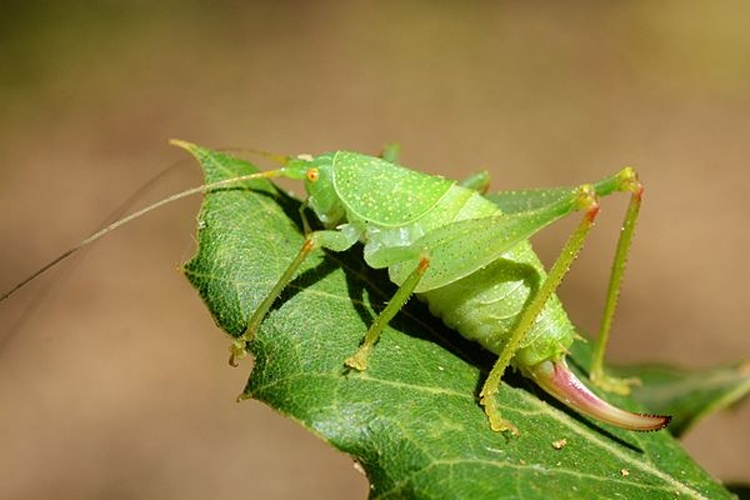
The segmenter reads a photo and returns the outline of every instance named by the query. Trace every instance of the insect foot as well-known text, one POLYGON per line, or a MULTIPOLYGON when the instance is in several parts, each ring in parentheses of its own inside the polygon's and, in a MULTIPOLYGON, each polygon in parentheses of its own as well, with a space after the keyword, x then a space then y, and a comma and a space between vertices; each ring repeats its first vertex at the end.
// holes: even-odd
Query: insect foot
POLYGON ((245 340, 240 338, 235 340, 230 347, 230 352, 229 365, 235 368, 239 366, 239 362, 247 356, 246 346, 247 344, 245 340))
POLYGON ((568 367, 564 357, 556 360, 546 360, 532 367, 521 368, 525 375, 533 379, 541 388, 564 404, 580 413, 622 428, 638 431, 653 431, 662 429, 669 424, 671 417, 667 416, 643 414, 626 411, 615 407, 601 399, 588 389, 572 372, 568 367))
POLYGON ((517 428, 509 421, 501 417, 499 409, 497 408, 495 400, 493 396, 496 394, 485 394, 483 390, 480 394, 480 404, 484 406, 485 412, 489 420, 491 429, 496 432, 503 432, 507 431, 516 436, 520 434, 517 428))
POLYGON ((349 368, 351 368, 357 371, 362 371, 366 370, 367 366, 367 359, 370 353, 371 349, 368 345, 362 345, 358 351, 353 355, 346 359, 344 364, 349 368))

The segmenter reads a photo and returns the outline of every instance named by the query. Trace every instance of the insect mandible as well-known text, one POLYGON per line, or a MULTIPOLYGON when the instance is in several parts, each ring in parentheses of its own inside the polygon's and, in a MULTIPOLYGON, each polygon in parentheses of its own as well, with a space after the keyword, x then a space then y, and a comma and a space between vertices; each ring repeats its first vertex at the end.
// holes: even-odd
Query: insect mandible
MULTIPOLYGON (((385 326, 414 294, 429 305, 430 312, 466 338, 476 342, 498 356, 479 394, 492 430, 519 433, 516 427, 501 416, 497 402, 503 373, 510 365, 564 404, 581 413, 622 428, 643 431, 662 429, 671 417, 633 413, 612 406, 591 392, 569 369, 564 357, 577 335, 555 292, 591 230, 599 209, 599 198, 617 192, 630 193, 630 200, 615 255, 599 334, 595 343, 589 379, 610 392, 627 393, 633 381, 610 378, 603 370, 604 353, 617 303, 623 274, 641 203, 643 188, 632 168, 626 168, 595 183, 572 188, 502 192, 489 199, 483 196, 489 181, 483 174, 460 183, 398 166, 395 150, 389 150, 380 158, 347 151, 290 157, 265 154, 282 163, 280 168, 208 184, 174 195, 128 216, 89 237, 2 296, 2 300, 69 255, 112 230, 172 201, 251 179, 283 177, 303 182, 307 196, 305 204, 322 223, 323 229, 313 231, 301 211, 306 238, 300 250, 249 319, 244 333, 233 341, 230 363, 236 365, 272 306, 309 255, 320 248, 339 253, 363 242, 364 260, 371 268, 386 269, 398 289, 367 331, 359 348, 342 363, 354 371, 366 370, 370 356, 385 326), (584 214, 547 273, 527 239, 551 223, 576 212, 584 214)), ((171 141, 200 159, 204 149, 183 141, 171 141)))

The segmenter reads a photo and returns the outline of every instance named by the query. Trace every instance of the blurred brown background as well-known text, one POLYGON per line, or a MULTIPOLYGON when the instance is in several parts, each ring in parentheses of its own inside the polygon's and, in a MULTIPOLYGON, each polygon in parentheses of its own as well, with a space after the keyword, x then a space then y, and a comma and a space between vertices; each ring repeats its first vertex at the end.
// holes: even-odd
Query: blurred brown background
MULTIPOLYGON (((400 141, 406 165, 458 178, 483 167, 492 171, 494 189, 574 184, 596 179, 629 163, 638 167, 648 191, 617 319, 611 361, 667 361, 698 368, 738 359, 750 353, 749 231, 750 85, 750 4, 742 1, 660 2, 403 2, 196 2, 4 2, 0 8, 0 213, 3 243, 0 247, 0 289, 4 290, 93 230, 110 211, 154 174, 185 155, 165 143, 173 136, 213 146, 254 146, 287 154, 345 148, 374 153, 386 142, 400 141)), ((68 264, 0 306, 0 498, 203 498, 239 495, 246 498, 364 498, 368 484, 349 459, 257 402, 233 403, 252 364, 233 370, 226 366, 227 344, 176 266, 191 253, 194 219, 199 199, 169 207, 109 236, 75 264, 68 264), (21 312, 35 300, 40 304, 23 317, 21 312)), ((561 293, 575 322, 593 331, 602 307, 609 265, 626 199, 607 199, 600 224, 561 293)), ((711 417, 684 439, 687 447, 713 474, 725 480, 749 482, 750 404, 737 411, 711 417)), ((201 181, 196 167, 188 161, 140 205, 201 181)), ((535 239, 541 254, 550 263, 571 226, 569 221, 535 239)))

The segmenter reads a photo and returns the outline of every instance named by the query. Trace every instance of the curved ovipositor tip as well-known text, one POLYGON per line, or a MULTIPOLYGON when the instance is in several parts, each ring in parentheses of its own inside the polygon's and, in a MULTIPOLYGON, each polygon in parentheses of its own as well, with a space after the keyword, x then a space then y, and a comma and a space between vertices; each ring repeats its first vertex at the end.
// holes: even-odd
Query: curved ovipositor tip
POLYGON ((626 429, 640 431, 654 431, 662 429, 669 424, 671 417, 667 416, 643 414, 626 411, 611 405, 600 398, 588 389, 573 373, 568 367, 564 358, 557 360, 547 360, 532 367, 523 369, 526 375, 532 378, 541 388, 564 404, 580 413, 610 424, 626 429))

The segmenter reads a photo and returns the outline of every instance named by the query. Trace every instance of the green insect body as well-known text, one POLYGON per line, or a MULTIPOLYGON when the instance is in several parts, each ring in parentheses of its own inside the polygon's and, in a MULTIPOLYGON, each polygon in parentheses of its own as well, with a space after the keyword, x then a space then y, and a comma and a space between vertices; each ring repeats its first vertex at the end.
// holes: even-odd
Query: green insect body
MULTIPOLYGON (((421 238, 449 224, 504 216, 498 206, 476 192, 444 179, 405 169, 379 159, 351 152, 340 152, 316 158, 313 162, 320 172, 330 170, 315 183, 308 182, 309 203, 320 219, 332 227, 345 224, 364 241, 364 259, 372 268, 381 268, 388 263, 391 280, 401 286, 411 270, 419 264, 416 258, 396 262, 381 255, 407 249, 402 256, 414 252, 430 253, 429 242, 421 238), (328 211, 319 211, 318 192, 335 193, 336 203, 331 203, 328 211), (370 186, 388 186, 387 190, 365 190, 362 185, 353 183, 357 180, 370 186), (330 179, 330 184, 324 185, 321 179, 330 179)), ((546 276, 544 268, 525 238, 505 250, 494 231, 481 236, 488 241, 457 249, 439 260, 434 259, 413 292, 426 301, 432 313, 442 318, 447 325, 494 353, 499 354, 530 294, 546 276), (495 251, 488 253, 485 244, 496 246, 495 251), (471 256, 472 247, 481 255, 471 256)), ((537 321, 526 335, 514 359, 521 366, 529 366, 564 354, 575 338, 575 331, 557 297, 553 295, 538 316, 537 321)))
MULTIPOLYGON (((368 331, 358 351, 344 363, 353 370, 365 370, 372 351, 384 327, 414 293, 428 304, 431 312, 468 339, 474 340, 499 357, 482 390, 481 399, 493 430, 517 432, 515 426, 500 416, 496 401, 502 375, 508 366, 515 366, 553 396, 582 413, 631 430, 657 430, 667 425, 670 417, 636 414, 615 408, 591 393, 565 365, 565 354, 576 337, 575 330, 554 292, 581 246, 598 210, 597 198, 620 190, 633 192, 630 217, 633 223, 640 203, 641 188, 631 168, 592 185, 531 193, 509 193, 500 200, 489 201, 476 189, 465 187, 455 182, 404 168, 384 159, 344 151, 312 157, 284 158, 284 168, 257 175, 303 180, 308 197, 306 202, 326 229, 310 232, 305 220, 307 237, 302 249, 249 320, 246 332, 234 342, 232 364, 245 355, 245 348, 272 305, 309 254, 318 247, 343 252, 360 240, 364 245, 364 260, 372 268, 387 268, 391 280, 400 287, 368 331), (562 217, 576 211, 584 211, 583 220, 566 245, 560 257, 547 275, 527 238, 562 217), (513 213, 503 213, 502 205, 509 206, 513 213)), ((623 382, 603 377, 602 383, 622 392, 623 382)), ((617 248, 622 257, 617 269, 623 268, 629 239, 617 248)), ((196 155, 193 145, 181 144, 196 155)))
MULTIPOLYGON (((245 332, 233 340, 231 364, 246 355, 246 348, 272 306, 309 255, 317 249, 345 251, 359 241, 364 244, 364 261, 373 268, 386 269, 398 289, 366 333, 357 351, 342 363, 355 371, 365 370, 380 333, 413 294, 427 302, 431 312, 460 334, 499 356, 479 394, 492 430, 518 432, 514 425, 501 417, 497 402, 502 374, 512 365, 557 399, 577 411, 616 426, 636 430, 657 430, 666 426, 671 417, 633 413, 613 407, 591 392, 567 367, 564 356, 577 335, 555 292, 584 242, 598 212, 598 198, 617 192, 630 193, 630 202, 615 255, 602 323, 589 372, 592 382, 611 392, 627 393, 631 381, 608 378, 603 369, 603 359, 629 249, 641 202, 642 188, 634 171, 628 168, 595 183, 572 188, 506 192, 483 196, 489 181, 483 173, 459 183, 397 166, 395 150, 389 148, 381 158, 343 151, 316 156, 284 157, 261 153, 282 164, 281 168, 210 183, 172 196, 123 218, 77 244, 0 297, 0 302, 71 255, 111 231, 159 207, 185 197, 231 186, 250 179, 283 177, 303 181, 308 196, 306 203, 325 228, 313 231, 301 211, 306 238, 302 248, 248 320, 245 332), (584 214, 553 265, 546 272, 527 239, 551 223, 576 211, 584 214)), ((201 160, 209 151, 182 141, 171 141, 201 160)))

